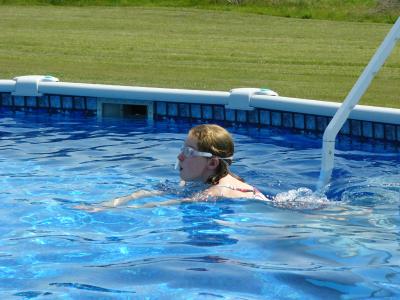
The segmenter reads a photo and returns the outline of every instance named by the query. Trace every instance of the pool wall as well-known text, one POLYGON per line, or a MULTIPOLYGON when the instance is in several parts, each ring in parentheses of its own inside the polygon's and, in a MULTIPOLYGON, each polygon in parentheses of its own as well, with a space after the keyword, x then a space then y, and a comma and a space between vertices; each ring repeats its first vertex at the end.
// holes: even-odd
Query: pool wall
MULTIPOLYGON (((243 88, 233 89, 229 92, 125 86, 77 83, 59 82, 57 78, 49 76, 21 76, 10 80, 0 80, 0 109, 14 111, 81 114, 92 116, 129 116, 142 115, 153 120, 185 118, 207 122, 211 121, 226 122, 236 124, 248 124, 260 127, 282 127, 304 132, 322 133, 337 110, 341 103, 286 97, 280 96, 270 90, 254 88, 243 88)), ((353 136, 369 140, 379 140, 400 145, 400 109, 387 108, 357 105, 340 131, 340 135, 353 136)))

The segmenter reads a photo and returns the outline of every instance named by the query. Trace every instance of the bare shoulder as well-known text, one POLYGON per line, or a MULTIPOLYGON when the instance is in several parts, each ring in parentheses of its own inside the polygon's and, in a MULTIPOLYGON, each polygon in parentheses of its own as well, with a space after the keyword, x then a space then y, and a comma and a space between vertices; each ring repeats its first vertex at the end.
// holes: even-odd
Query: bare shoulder
POLYGON ((218 185, 215 186, 226 187, 230 187, 234 189, 246 189, 250 190, 255 188, 249 184, 238 179, 228 174, 228 175, 221 179, 218 185))
POLYGON ((227 177, 222 178, 218 184, 213 187, 213 189, 210 188, 210 192, 212 192, 215 196, 231 198, 244 198, 262 200, 267 200, 267 198, 256 188, 251 185, 236 178, 230 175, 225 176, 227 177))
POLYGON ((224 196, 220 186, 218 185, 214 185, 208 188, 203 192, 201 193, 206 197, 222 197, 224 196))

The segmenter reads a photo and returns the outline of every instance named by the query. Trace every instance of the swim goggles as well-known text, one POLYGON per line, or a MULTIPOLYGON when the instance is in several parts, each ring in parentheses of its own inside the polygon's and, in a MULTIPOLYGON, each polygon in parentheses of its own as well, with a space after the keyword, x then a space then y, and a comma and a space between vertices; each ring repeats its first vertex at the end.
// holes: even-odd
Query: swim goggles
MULTIPOLYGON (((198 151, 189 146, 184 146, 180 149, 180 153, 182 153, 186 158, 193 157, 207 157, 209 158, 214 157, 220 159, 227 164, 230 164, 225 161, 226 160, 232 160, 233 158, 233 156, 224 158, 219 157, 212 154, 208 152, 204 152, 198 151)), ((176 162, 174 169, 177 169, 179 164, 179 158, 176 162)))
POLYGON ((194 149, 191 147, 187 146, 183 146, 180 150, 180 151, 184 156, 188 158, 189 157, 207 157, 211 158, 213 156, 212 154, 208 152, 204 152, 198 151, 194 149))
POLYGON ((227 157, 222 157, 216 156, 208 152, 204 152, 198 151, 189 146, 183 146, 180 150, 181 153, 186 157, 206 157, 210 158, 213 157, 223 160, 232 160, 233 158, 233 156, 227 157))

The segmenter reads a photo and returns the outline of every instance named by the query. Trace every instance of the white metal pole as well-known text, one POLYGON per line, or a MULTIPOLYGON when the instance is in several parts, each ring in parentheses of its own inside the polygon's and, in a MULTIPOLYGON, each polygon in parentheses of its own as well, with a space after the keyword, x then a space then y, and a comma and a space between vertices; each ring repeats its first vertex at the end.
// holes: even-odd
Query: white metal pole
POLYGON ((335 140, 338 133, 347 119, 350 113, 358 102, 369 86, 373 78, 380 69, 393 49, 396 43, 400 38, 400 16, 393 26, 361 75, 332 119, 325 130, 323 137, 322 156, 320 176, 317 186, 317 190, 320 191, 326 187, 330 180, 334 164, 334 160, 335 140))

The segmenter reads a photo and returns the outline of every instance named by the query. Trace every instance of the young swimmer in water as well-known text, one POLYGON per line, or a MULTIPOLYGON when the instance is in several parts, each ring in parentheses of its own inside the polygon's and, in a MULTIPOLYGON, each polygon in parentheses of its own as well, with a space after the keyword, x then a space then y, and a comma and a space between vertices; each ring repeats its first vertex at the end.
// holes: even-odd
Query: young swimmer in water
MULTIPOLYGON (((153 202, 138 206, 126 206, 134 208, 162 206, 185 202, 200 201, 221 197, 226 198, 242 198, 262 200, 268 201, 268 198, 254 187, 244 182, 244 180, 230 172, 229 167, 232 162, 234 151, 234 145, 232 137, 227 130, 218 125, 210 124, 194 126, 189 132, 184 144, 177 158, 177 163, 175 167, 179 169, 180 177, 183 182, 199 182, 204 183, 206 188, 195 197, 161 202, 153 202)), ((163 191, 148 191, 142 190, 134 192, 130 195, 114 199, 110 201, 104 202, 99 207, 87 206, 80 206, 76 208, 94 211, 117 207, 139 198, 163 194, 163 191)))
POLYGON ((260 191, 248 184, 242 179, 230 172, 229 167, 232 163, 234 151, 234 145, 232 137, 227 130, 217 125, 209 124, 195 126, 189 132, 182 149, 178 157, 178 165, 181 179, 185 181, 199 181, 209 184, 208 188, 204 190, 203 194, 207 197, 244 198, 268 200, 260 191))

